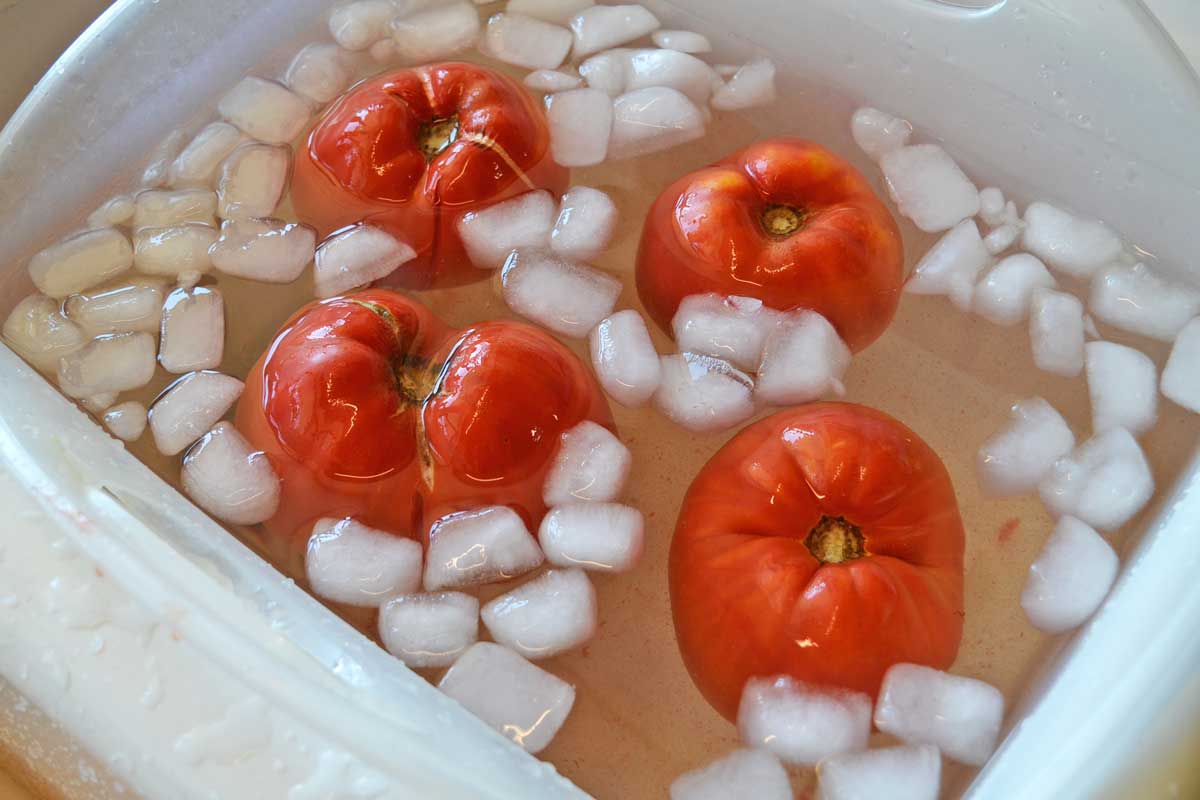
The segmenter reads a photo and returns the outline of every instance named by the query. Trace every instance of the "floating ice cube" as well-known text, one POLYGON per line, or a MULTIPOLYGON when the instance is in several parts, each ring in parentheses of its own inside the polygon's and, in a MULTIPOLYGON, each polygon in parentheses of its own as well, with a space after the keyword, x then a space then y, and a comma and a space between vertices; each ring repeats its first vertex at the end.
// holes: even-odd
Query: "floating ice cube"
POLYGON ((155 148, 152 152, 142 174, 141 181, 142 186, 150 188, 164 186, 168 180, 170 167, 185 142, 185 136, 182 130, 177 129, 170 132, 155 148))
POLYGON ((424 594, 406 594, 390 600, 380 608, 379 619, 380 638, 388 651, 411 668, 434 668, 451 666, 478 638, 479 602, 475 597, 455 591, 424 594))
POLYGON ((185 148, 179 154, 171 166, 169 177, 169 184, 176 187, 193 185, 211 186, 221 164, 238 146, 246 141, 246 137, 234 125, 219 120, 203 127, 185 148))
POLYGON ((201 287, 189 289, 179 288, 172 291, 165 300, 161 325, 161 349, 158 360, 168 372, 179 373, 218 368, 223 356, 225 322, 223 300, 220 290, 201 287))
POLYGON ((519 516, 508 507, 494 506, 471 511, 452 514, 437 521, 430 531, 424 574, 424 587, 428 591, 503 581, 526 573, 540 565, 545 558, 519 516))
POLYGON ((328 600, 353 606, 376 607, 392 597, 417 591, 420 587, 422 572, 422 548, 420 543, 396 534, 369 527, 351 518, 322 518, 314 526, 306 548, 305 567, 307 579, 314 593, 328 600))
POLYGON ((707 355, 724 360, 743 370, 756 370, 761 362, 765 343, 784 316, 754 298, 735 296, 726 297, 713 293, 688 296, 681 302, 672 321, 672 326, 676 342, 681 351, 707 355))
POLYGON ((263 522, 273 516, 279 505, 280 483, 265 454, 253 451, 250 445, 230 422, 220 422, 185 454, 181 474, 181 483, 185 492, 200 507, 218 519, 232 524, 251 525, 263 522))
POLYGON ((469 648, 446 673, 437 687, 484 722, 532 754, 538 753, 547 746, 562 726, 570 712, 575 696, 574 687, 530 662, 508 648, 489 642, 478 642, 469 648))
POLYGON ((941 755, 936 747, 929 745, 918 745, 876 749, 865 752, 839 755, 821 762, 818 768, 819 784, 816 800, 871 800, 875 798, 886 798, 890 800, 937 800, 941 782, 941 755))
POLYGON ((391 20, 398 15, 398 10, 392 0, 360 0, 335 8, 331 13, 329 23, 330 33, 339 46, 347 50, 354 51, 365 50, 377 41, 389 35, 391 20))
POLYGON ((615 231, 617 220, 617 208, 611 198, 602 191, 586 186, 574 186, 563 196, 550 238, 550 244, 552 251, 563 257, 586 262, 593 261, 606 250, 615 231))
POLYGON ((142 403, 134 401, 128 401, 108 408, 103 415, 103 421, 105 425, 115 436, 123 441, 130 442, 139 439, 147 426, 147 410, 142 403))
POLYGON ((594 422, 585 420, 562 434, 559 449, 547 474, 543 490, 544 503, 551 507, 582 501, 607 502, 617 499, 623 490, 632 464, 632 455, 626 446, 606 428, 594 422))
POLYGON ((976 281, 978 274, 992 262, 991 256, 983 244, 975 221, 968 219, 961 222, 942 237, 919 261, 905 285, 905 291, 915 294, 928 295, 947 295, 956 307, 963 311, 970 310, 976 281))
POLYGON ((862 107, 855 112, 851 121, 851 133, 856 143, 867 155, 876 160, 880 159, 884 154, 906 146, 912 134, 912 126, 908 121, 883 111, 869 107, 862 107))
POLYGON ((580 502, 556 506, 544 516, 539 529, 539 542, 549 563, 564 567, 576 567, 591 571, 619 573, 632 569, 640 558, 644 548, 644 518, 637 509, 616 503, 580 502))
POLYGON ((373 61, 380 65, 389 65, 398 60, 399 56, 395 40, 389 37, 378 41, 371 45, 368 49, 368 54, 373 61))
POLYGON ((711 44, 707 37, 695 32, 683 30, 658 30, 653 33, 651 38, 655 45, 661 48, 675 50, 686 53, 706 53, 711 52, 712 48, 711 44))
POLYGON ((286 187, 291 159, 290 151, 286 148, 260 144, 248 144, 237 148, 223 162, 217 190, 219 201, 219 215, 223 218, 271 217, 277 207, 286 187))
POLYGON ((463 216, 458 224, 458 231, 473 264, 480 269, 497 269, 502 267, 513 250, 524 247, 546 247, 555 218, 555 200, 548 191, 537 189, 463 216))
POLYGON ((550 132, 552 158, 561 166, 576 167, 596 165, 604 161, 608 152, 614 116, 613 102, 607 94, 592 88, 581 88, 555 94, 550 97, 547 113, 550 132))
POLYGON ((791 800, 793 795, 787 772, 775 757, 761 750, 742 749, 736 750, 704 767, 680 775, 669 787, 669 800, 729 800, 733 798, 743 798, 757 800, 791 800))
POLYGON ((622 289, 622 283, 612 276, 583 264, 559 257, 547 250, 535 249, 518 249, 511 254, 502 271, 503 298, 509 307, 519 314, 561 335, 576 338, 585 337, 603 319, 611 314, 622 289))
POLYGON ((661 380, 661 364, 644 320, 636 310, 628 309, 610 316, 597 325, 588 336, 593 367, 601 385, 610 397, 626 407, 638 407, 645 404, 654 394, 661 380))
POLYGON ((923 232, 936 232, 947 230, 979 212, 980 202, 978 190, 957 164, 941 147, 931 144, 921 144, 902 147, 885 153, 880 161, 890 195, 902 215, 909 218, 923 232))
POLYGON ((1123 330, 1147 336, 1162 341, 1172 342, 1180 331, 1200 310, 1200 292, 1171 282, 1155 274, 1151 268, 1143 264, 1132 266, 1112 265, 1099 272, 1092 282, 1089 303, 1092 313, 1099 319, 1123 330))
POLYGON ((979 216, 984 225, 994 228, 1003 225, 1006 220, 1006 199, 1001 189, 994 187, 988 187, 980 190, 980 209, 979 216))
POLYGON ((983 681, 951 674, 916 664, 895 664, 885 674, 875 709, 874 720, 878 728, 911 744, 933 744, 949 757, 964 764, 983 765, 994 749, 1004 714, 1004 699, 999 690, 983 681))
POLYGON ((141 279, 129 283, 107 288, 90 290, 83 294, 72 295, 64 302, 64 308, 69 318, 90 336, 111 333, 136 331, 159 332, 164 296, 164 287, 160 282, 141 279))
POLYGON ((132 226, 135 232, 148 229, 169 227, 192 223, 214 226, 218 202, 216 194, 209 189, 197 188, 185 188, 174 190, 147 190, 136 194, 132 226))
POLYGON ((1129 432, 1119 427, 1094 436, 1070 455, 1059 460, 1039 485, 1039 494, 1047 507, 1055 516, 1072 515, 1099 530, 1111 532, 1122 526, 1147 504, 1154 492, 1154 480, 1142 450, 1129 432))
POLYGON ((565 28, 528 16, 510 12, 494 14, 488 21, 482 47, 487 54, 499 60, 529 69, 555 69, 563 63, 572 45, 572 33, 565 28))
POLYGON ((482 608, 481 617, 493 639, 531 660, 547 658, 579 646, 594 636, 597 626, 597 604, 595 590, 584 571, 576 569, 552 569, 491 601, 482 608))
POLYGON ((287 69, 284 81, 292 90, 318 104, 324 104, 334 99, 350 84, 351 74, 338 47, 327 44, 312 44, 299 51, 287 69))
POLYGON ((701 138, 705 131, 705 118, 700 109, 683 94, 671 88, 656 87, 636 90, 620 95, 613 103, 613 124, 609 144, 609 158, 624 159, 662 151, 701 138))
POLYGON ((1083 304, 1071 294, 1049 289, 1034 289, 1030 306, 1030 333, 1034 362, 1039 369, 1067 377, 1078 376, 1083 369, 1085 335, 1083 304))
POLYGON ((1089 276, 1098 268, 1117 259, 1122 249, 1121 239, 1114 231, 1102 222, 1080 218, 1040 200, 1032 204, 1025 210, 1023 246, 1053 268, 1066 274, 1081 278, 1089 276))
POLYGON ((1161 392, 1170 400, 1191 411, 1200 413, 1200 318, 1187 324, 1177 337, 1161 377, 1161 392))
POLYGON ((587 83, 588 87, 601 91, 614 99, 625 91, 630 59, 635 50, 618 48, 596 54, 582 62, 579 67, 580 74, 587 83))
POLYGON ((218 238, 217 230, 206 224, 189 223, 161 228, 144 228, 134 234, 134 266, 139 272, 149 275, 176 277, 185 273, 207 273, 212 267, 208 251, 218 238))
POLYGON ((578 59, 600 51, 633 41, 660 28, 659 20, 649 11, 640 5, 615 5, 611 6, 592 6, 581 11, 570 19, 569 25, 574 35, 573 57, 578 59))
POLYGON ((695 432, 710 432, 728 429, 751 417, 755 411, 752 379, 726 362, 709 356, 687 353, 661 357, 662 380, 654 398, 655 405, 663 415, 685 428, 695 432))
POLYGON ((812 765, 829 756, 866 749, 871 729, 871 699, 865 694, 810 685, 787 676, 753 678, 745 683, 739 707, 737 722, 740 736, 748 746, 763 749, 789 764, 812 765))
POLYGON ((88 411, 94 415, 99 416, 115 404, 119 396, 117 392, 105 392, 85 397, 80 400, 80 404, 88 411))
POLYGON ((845 390, 841 379, 851 360, 851 352, 828 321, 818 313, 811 311, 798 311, 787 315, 766 340, 760 365, 757 369, 755 396, 760 402, 778 406, 805 403, 830 395, 841 396, 845 390))
POLYGON ((1119 560, 1113 548, 1090 526, 1071 516, 1063 516, 1030 568, 1028 578, 1021 596, 1021 605, 1034 627, 1049 633, 1061 633, 1076 627, 1088 619, 1100 606, 1110 589, 1119 569, 1119 560))
POLYGON ((567 24, 574 15, 594 5, 594 0, 509 0, 506 10, 510 13, 521 14, 557 24, 567 24))
POLYGON ((35 286, 43 293, 55 298, 63 298, 83 291, 113 278, 129 269, 133 263, 133 249, 128 238, 115 228, 101 228, 65 238, 34 255, 27 266, 30 276, 35 286))
POLYGON ((984 246, 992 256, 999 255, 1013 246, 1016 242, 1020 235, 1019 229, 1011 224, 1005 223, 989 232, 984 238, 984 246))
POLYGON ((15 351, 39 370, 53 372, 57 369, 60 358, 78 350, 87 342, 88 338, 77 324, 62 314, 59 302, 40 294, 33 294, 21 301, 11 312, 4 323, 2 333, 4 341, 15 351))
POLYGON ((320 298, 334 297, 387 276, 417 255, 412 248, 381 229, 368 225, 358 225, 343 231, 323 241, 316 250, 314 262, 314 294, 320 298))
POLYGON ((58 363, 57 374, 59 385, 68 397, 83 398, 110 392, 121 392, 139 388, 148 383, 154 376, 156 343, 153 335, 143 332, 136 332, 100 336, 79 349, 64 355, 58 363))
POLYGON ((1052 469, 1056 461, 1071 452, 1075 445, 1075 437, 1060 413, 1041 397, 1033 397, 1016 403, 1012 408, 1009 423, 984 443, 977 454, 977 476, 985 493, 994 496, 1012 496, 1031 492, 1052 469))
POLYGON ((149 411, 149 423, 157 450, 166 455, 174 455, 182 451, 199 438, 227 413, 242 392, 243 383, 236 378, 216 372, 203 371, 189 374, 175 382, 154 402, 149 411))
POLYGON ((316 232, 306 225, 271 219, 252 218, 222 221, 219 238, 210 250, 211 263, 217 270, 230 275, 270 283, 289 283, 298 279, 304 269, 314 258, 316 243, 316 232))
POLYGON ((723 111, 738 110, 766 105, 774 102, 776 95, 775 84, 776 68, 773 62, 767 59, 757 59, 744 65, 723 85, 717 88, 712 96, 711 104, 714 109, 723 111))
POLYGON ((128 194, 121 194, 113 197, 101 204, 87 219, 87 228, 98 228, 113 227, 125 225, 131 221, 135 208, 133 197, 128 194))
POLYGON ((1086 345, 1086 362, 1088 386, 1092 409, 1093 431, 1099 433, 1115 428, 1123 428, 1136 435, 1149 430, 1157 420, 1158 373, 1154 362, 1146 355, 1135 349, 1110 342, 1094 341, 1086 345))
MULTIPOLYGON (((625 73, 625 91, 654 87, 670 87, 682 92, 698 106, 703 106, 713 94, 714 88, 722 83, 720 79, 708 64, 692 55, 670 49, 640 49, 631 52, 628 56, 625 73)), ((742 87, 733 91, 742 93, 736 97, 745 99, 748 85, 743 81, 742 87)))
POLYGON ((398 54, 404 59, 413 63, 423 63, 447 57, 467 49, 474 45, 480 34, 481 26, 478 12, 471 2, 454 2, 392 20, 392 34, 398 54))
POLYGON ((1039 259, 1026 253, 1020 253, 1003 258, 984 278, 976 287, 972 296, 972 310, 994 324, 1008 326, 1021 322, 1027 316, 1033 291, 1039 288, 1050 289, 1056 286, 1055 280, 1039 259))
POLYGON ((540 69, 528 74, 523 80, 526 86, 537 91, 552 93, 556 93, 578 88, 583 84, 582 78, 569 72, 558 70, 540 69))
POLYGON ((279 83, 252 76, 246 76, 218 102, 218 111, 221 116, 251 137, 267 144, 286 144, 297 138, 308 122, 311 112, 307 103, 300 97, 279 83))

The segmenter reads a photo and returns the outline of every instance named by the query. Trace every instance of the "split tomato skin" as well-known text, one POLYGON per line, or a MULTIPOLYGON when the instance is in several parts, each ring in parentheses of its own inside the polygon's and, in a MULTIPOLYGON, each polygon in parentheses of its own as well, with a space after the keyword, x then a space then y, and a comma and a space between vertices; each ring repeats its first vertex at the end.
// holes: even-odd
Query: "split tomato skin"
POLYGON ((658 197, 648 215, 639 248, 636 273, 639 295, 650 316, 667 332, 681 301, 687 296, 706 293, 754 297, 777 310, 812 309, 826 317, 853 351, 861 351, 884 332, 896 313, 903 284, 903 247, 898 225, 865 178, 853 166, 818 145, 793 137, 760 141, 714 165, 681 177, 658 197))
POLYGON ((673 620, 682 657, 697 687, 718 712, 733 721, 747 679, 784 674, 811 683, 876 695, 887 668, 905 661, 945 669, 954 662, 962 635, 964 531, 950 477, 936 454, 909 429, 881 412, 849 403, 819 403, 784 411, 748 427, 726 444, 702 469, 687 493, 670 548, 669 577, 673 620), (847 560, 822 562, 810 547, 812 531, 847 523, 860 533, 859 550, 841 554, 847 560))

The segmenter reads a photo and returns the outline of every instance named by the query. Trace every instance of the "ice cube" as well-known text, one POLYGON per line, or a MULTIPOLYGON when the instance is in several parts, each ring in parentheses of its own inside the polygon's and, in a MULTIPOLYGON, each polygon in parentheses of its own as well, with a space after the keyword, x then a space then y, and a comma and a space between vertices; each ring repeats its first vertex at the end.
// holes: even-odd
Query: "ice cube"
POLYGON ((488 21, 481 49, 489 55, 501 61, 530 69, 555 69, 563 63, 572 45, 572 33, 565 28, 528 16, 510 12, 494 14, 488 21))
POLYGON ((906 146, 912 134, 912 126, 908 121, 878 109, 863 106, 855 112, 851 121, 851 132, 857 146, 873 159, 879 160, 884 154, 906 146))
POLYGON ((547 474, 543 490, 543 498, 546 505, 552 507, 582 501, 608 502, 617 499, 623 490, 632 464, 632 454, 609 429, 586 419, 562 434, 559 449, 547 474))
POLYGON ((130 222, 134 214, 135 204, 132 196, 128 194, 123 194, 114 196, 100 205, 87 219, 87 228, 100 228, 122 226, 130 222))
POLYGON ((811 311, 797 311, 787 315, 767 339, 756 378, 755 396, 760 402, 778 406, 806 403, 828 395, 841 396, 845 391, 842 378, 851 361, 851 352, 828 321, 818 313, 811 311))
POLYGON ((221 116, 252 138, 268 144, 286 144, 297 138, 308 122, 311 112, 307 103, 300 97, 279 83, 252 76, 246 76, 218 102, 218 111, 221 116))
POLYGON ((784 316, 754 298, 735 296, 726 297, 713 293, 687 296, 680 304, 672 321, 675 340, 681 351, 707 355, 722 359, 743 370, 756 370, 761 362, 766 341, 784 316))
POLYGON ((687 352, 661 357, 662 380, 654 398, 655 405, 663 415, 686 429, 696 432, 711 432, 724 430, 743 422, 755 413, 753 397, 754 384, 751 378, 723 360, 687 352))
POLYGON ((874 722, 879 729, 911 744, 933 744, 949 757, 964 764, 983 765, 994 749, 1004 714, 1004 699, 999 690, 983 681, 951 674, 920 665, 900 663, 893 666, 885 674, 875 709, 874 722))
POLYGON ((526 86, 537 91, 553 93, 579 88, 583 82, 579 76, 566 71, 546 69, 540 69, 528 74, 523 81, 526 86))
POLYGON ((816 800, 872 800, 877 797, 892 800, 938 800, 941 779, 941 755, 936 747, 929 745, 916 745, 875 749, 865 752, 839 755, 823 761, 818 767, 819 786, 816 800))
POLYGON ((571 21, 571 18, 586 8, 590 8, 595 5, 594 0, 508 0, 507 12, 511 14, 519 14, 557 24, 565 24, 571 21))
POLYGON ((1078 376, 1083 369, 1085 335, 1083 304, 1071 294, 1049 289, 1039 288, 1032 293, 1030 308, 1030 333, 1034 362, 1039 369, 1067 377, 1078 376))
POLYGON ((994 228, 1006 224, 1006 199, 1001 189, 994 187, 988 187, 980 190, 980 207, 979 218, 986 226, 994 228))
POLYGON ((1120 428, 1114 428, 1093 437, 1070 455, 1059 460, 1039 485, 1039 493, 1045 505, 1055 516, 1072 515, 1099 530, 1110 532, 1120 528, 1145 506, 1152 496, 1155 488, 1152 474, 1143 452, 1130 432, 1120 428))
POLYGON ((776 95, 775 84, 776 68, 774 63, 767 59, 757 59, 746 64, 713 93, 711 101, 712 108, 722 111, 739 110, 766 105, 774 102, 776 95))
POLYGON ((223 356, 225 322, 223 300, 220 290, 204 287, 189 289, 179 288, 172 291, 165 300, 161 325, 161 349, 158 360, 168 372, 179 373, 218 368, 223 356))
POLYGON ((424 574, 424 587, 428 591, 503 581, 519 576, 536 568, 543 562, 544 557, 519 515, 507 507, 494 506, 449 515, 437 521, 430 531, 424 574))
POLYGON ((77 324, 62 314, 59 302, 45 295, 34 294, 25 298, 12 310, 4 323, 2 333, 4 341, 15 351, 39 370, 50 372, 56 371, 60 358, 76 351, 84 346, 88 338, 77 324))
POLYGON ((217 230, 206 224, 189 223, 161 228, 144 228, 134 233, 134 267, 143 274, 175 277, 187 273, 207 273, 212 267, 208 251, 218 238, 217 230))
POLYGON ((408 244, 400 241, 382 229, 367 225, 356 225, 323 241, 316 250, 314 268, 314 293, 319 298, 334 297, 387 276, 417 255, 408 244))
MULTIPOLYGON (((722 83, 720 79, 708 64, 692 55, 670 49, 639 49, 629 53, 625 74, 625 91, 654 87, 670 87, 682 92, 698 106, 703 106, 713 94, 714 88, 722 83)), ((743 83, 739 97, 744 97, 748 84, 743 83)))
POLYGON ((347 50, 356 51, 364 50, 389 34, 391 20, 399 14, 396 5, 390 0, 359 0, 334 9, 330 15, 329 26, 330 33, 339 46, 347 50))
POLYGON ((153 335, 143 332, 101 335, 81 348, 63 356, 58 363, 57 374, 59 385, 68 397, 83 398, 103 393, 127 391, 138 388, 150 382, 154 375, 156 342, 153 335))
POLYGON ((169 178, 170 185, 175 187, 195 185, 200 186, 211 186, 222 162, 240 145, 246 141, 246 137, 234 125, 219 120, 203 127, 177 157, 171 166, 169 178))
POLYGON ((422 546, 418 542, 394 533, 372 528, 352 518, 322 518, 315 523, 307 545, 305 560, 306 577, 313 592, 324 599, 358 607, 377 607, 392 597, 415 592, 420 588, 422 573, 422 546))
POLYGON ((617 221, 617 207, 607 194, 597 189, 585 186, 574 186, 563 196, 550 238, 550 244, 552 251, 563 257, 586 262, 594 260, 607 249, 614 233, 617 221))
POLYGON ((570 167, 592 166, 605 161, 609 148, 614 116, 614 105, 608 94, 593 88, 581 88, 555 94, 550 97, 547 113, 550 131, 552 156, 556 163, 570 167))
POLYGON ((1011 409, 1009 423, 984 443, 977 454, 977 474, 984 493, 993 496, 1015 496, 1033 491, 1042 479, 1050 473, 1056 461, 1071 452, 1075 445, 1075 437, 1059 412, 1040 396, 1017 402, 1011 409))
POLYGON ((1131 267, 1117 264, 1109 266, 1098 273, 1092 282, 1089 305, 1095 317, 1120 329, 1168 342, 1173 341, 1180 331, 1200 310, 1200 292, 1177 284, 1156 275, 1150 267, 1140 263, 1131 267))
POLYGON ((139 439, 147 426, 147 410, 142 403, 134 401, 128 401, 108 408, 103 415, 103 421, 105 425, 115 436, 123 441, 130 442, 139 439))
POLYGON ((165 185, 168 179, 170 167, 183 145, 186 138, 183 131, 177 129, 172 131, 154 148, 142 173, 141 182, 144 187, 159 187, 165 185))
POLYGON ((237 148, 223 162, 217 190, 219 201, 219 215, 223 218, 271 217, 277 207, 286 187, 291 159, 290 151, 286 148, 260 144, 247 144, 237 148))
POLYGON ((289 283, 298 279, 306 267, 314 258, 316 243, 316 233, 310 226, 272 219, 250 218, 251 219, 223 220, 219 237, 210 250, 210 258, 213 266, 223 273, 252 280, 273 283, 289 283))
POLYGON ((793 795, 787 772, 775 757, 761 750, 742 749, 736 750, 704 767, 682 774, 669 786, 669 800, 729 800, 736 798, 759 800, 791 800, 793 795))
POLYGON ((192 223, 214 226, 218 202, 216 194, 209 189, 197 188, 184 188, 175 190, 147 190, 136 194, 132 226, 135 233, 143 230, 169 227, 192 223))
POLYGON ((478 642, 470 647, 454 664, 441 679, 438 688, 484 722, 532 754, 538 753, 548 745, 565 722, 575 699, 574 687, 530 662, 508 648, 491 642, 478 642))
POLYGON ((1002 259, 984 278, 976 287, 972 296, 972 310, 994 324, 1006 326, 1015 325, 1027 317, 1033 291, 1039 288, 1050 289, 1056 286, 1055 280, 1040 260, 1026 253, 1018 253, 1002 259))
POLYGON ((976 281, 978 274, 992 262, 991 256, 980 238, 978 229, 974 220, 968 219, 962 221, 947 233, 920 259, 905 285, 905 292, 923 295, 947 295, 958 309, 965 311, 970 309, 976 281))
POLYGON ((479 601, 474 597, 456 591, 424 594, 406 594, 387 601, 379 610, 379 630, 382 643, 390 653, 412 668, 435 668, 451 666, 478 638, 479 601))
POLYGON ((1136 435, 1149 430, 1157 421, 1158 376, 1155 364, 1148 356, 1132 348, 1106 341, 1094 341, 1085 345, 1088 386, 1092 409, 1093 431, 1098 434, 1114 428, 1123 428, 1136 435))
POLYGON ((392 20, 392 34, 398 54, 404 59, 413 63, 423 63, 447 57, 465 50, 474 45, 480 34, 481 26, 478 12, 471 2, 454 2, 392 20))
POLYGON ((931 144, 905 146, 885 153, 880 160, 889 193, 902 215, 910 219, 923 232, 947 231, 980 211, 979 191, 953 159, 939 146, 931 144))
POLYGON ((90 336, 116 332, 145 331, 155 333, 159 332, 164 296, 164 287, 160 282, 143 279, 107 288, 99 288, 69 297, 63 305, 68 317, 90 336))
POLYGON ((567 569, 552 569, 491 601, 482 608, 481 617, 493 639, 531 660, 547 658, 580 646, 595 634, 597 626, 597 604, 595 590, 585 572, 577 568, 567 569))
POLYGON ((324 104, 334 99, 350 84, 351 74, 338 47, 327 44, 312 44, 299 51, 290 64, 285 75, 284 82, 295 92, 318 104, 324 104))
POLYGON ((712 48, 711 44, 707 37, 695 32, 683 30, 658 30, 653 33, 651 37, 655 45, 661 48, 675 50, 686 53, 706 53, 711 52, 712 48))
POLYGON ((579 59, 594 53, 633 41, 660 28, 659 20, 649 11, 640 5, 614 5, 610 6, 591 6, 579 12, 568 21, 574 36, 573 58, 579 59))
POLYGON ((502 287, 505 303, 515 312, 561 335, 576 338, 586 337, 595 326, 612 312, 622 288, 622 283, 614 277, 583 264, 556 256, 546 249, 518 249, 511 254, 502 271, 502 287))
POLYGON ((1005 223, 989 232, 984 238, 984 246, 992 256, 998 255, 1012 247, 1020 236, 1020 231, 1016 226, 1005 223))
POLYGON ((1177 337, 1161 377, 1161 391, 1166 397, 1182 407, 1194 412, 1200 413, 1200 319, 1195 319, 1186 325, 1177 337))
POLYGON ((1021 605, 1030 621, 1038 629, 1053 634, 1065 632, 1083 623, 1099 608, 1116 578, 1119 567, 1119 560, 1113 548, 1090 526, 1071 516, 1063 516, 1030 568, 1028 578, 1021 596, 1021 605))
POLYGON ((609 396, 624 406, 633 408, 643 405, 653 396, 661 381, 661 364, 643 318, 636 310, 628 309, 616 313, 602 321, 590 333, 589 340, 592 363, 600 383, 609 396))
POLYGON ((588 87, 601 91, 614 99, 625 91, 630 58, 635 51, 630 49, 618 48, 596 54, 582 62, 579 67, 580 74, 587 83, 588 87))
POLYGON ((1023 247, 1039 257, 1054 269, 1075 277, 1084 278, 1090 276, 1098 268, 1117 259, 1123 247, 1120 237, 1110 228, 1102 222, 1077 217, 1040 200, 1027 207, 1024 217, 1023 247))
POLYGON ((94 415, 99 416, 115 404, 119 396, 117 392, 106 392, 89 396, 81 399, 80 404, 88 411, 94 415))
POLYGON ((180 478, 184 491, 200 507, 221 521, 242 525, 254 525, 265 521, 274 515, 279 506, 280 482, 264 453, 253 451, 250 445, 230 422, 220 422, 185 454, 180 478))
POLYGON ((631 91, 621 95, 613 103, 613 122, 609 145, 609 157, 613 159, 626 159, 662 151, 701 138, 705 131, 705 117, 698 107, 682 93, 668 87, 654 87, 631 91))
POLYGON ((549 191, 538 190, 525 193, 463 216, 458 224, 458 231, 473 265, 482 269, 497 269, 503 266, 512 251, 522 247, 546 247, 555 218, 555 200, 549 191))
POLYGON ((632 569, 640 558, 644 548, 644 518, 637 509, 616 503, 580 502, 556 506, 544 516, 539 529, 539 542, 548 561, 558 566, 579 568, 592 571, 620 573, 632 569))
POLYGON ((174 455, 182 451, 199 438, 227 413, 243 390, 243 382, 234 377, 211 371, 200 371, 184 376, 172 384, 152 405, 149 411, 149 423, 156 447, 163 455, 174 455))
POLYGON ((871 729, 871 699, 862 693, 810 685, 787 676, 751 678, 744 686, 738 712, 737 725, 742 741, 749 746, 766 750, 787 764, 812 765, 829 756, 866 749, 871 729))
POLYGON ((61 240, 34 255, 28 265, 29 274, 35 286, 43 293, 55 298, 62 298, 78 293, 109 280, 126 271, 133 265, 133 249, 128 238, 115 228, 103 228, 84 232, 61 240))

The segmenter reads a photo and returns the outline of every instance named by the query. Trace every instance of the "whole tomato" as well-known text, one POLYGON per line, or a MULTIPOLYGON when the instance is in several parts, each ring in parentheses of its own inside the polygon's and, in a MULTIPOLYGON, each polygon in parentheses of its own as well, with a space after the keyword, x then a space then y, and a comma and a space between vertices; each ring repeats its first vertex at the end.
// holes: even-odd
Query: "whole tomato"
POLYGON ((785 411, 753 424, 725 445, 702 469, 686 496, 671 546, 669 568, 672 610, 680 651, 698 689, 721 714, 733 720, 745 682, 752 677, 786 674, 807 682, 876 694, 887 667, 905 661, 947 669, 956 656, 962 633, 964 532, 950 478, 936 454, 910 430, 881 412, 853 404, 818 403, 785 411))
POLYGON ((485 322, 463 331, 449 329, 423 306, 391 290, 375 289, 311 304, 292 317, 248 376, 237 412, 237 428, 268 457, 283 482, 279 513, 265 524, 271 534, 303 546, 317 518, 351 516, 371 526, 421 538, 435 519, 454 512, 490 504, 510 505, 533 527, 545 511, 541 488, 563 432, 585 419, 613 427, 608 406, 589 371, 568 349, 537 328, 513 321, 485 322))
POLYGON ((638 294, 650 315, 667 331, 682 299, 691 295, 709 293, 754 297, 776 310, 808 308, 825 316, 852 350, 860 351, 880 336, 894 317, 903 283, 903 249, 897 223, 856 168, 816 144, 792 137, 760 141, 714 165, 684 176, 667 188, 653 204, 644 228, 637 261, 638 294))
POLYGON ((544 112, 529 92, 508 77, 476 65, 450 62, 399 70, 359 83, 327 110, 316 123, 296 160, 293 194, 297 214, 324 235, 367 219, 411 245, 419 255, 387 280, 389 284, 413 288, 469 282, 487 276, 469 264, 457 232, 457 222, 466 213, 531 190, 545 188, 559 194, 565 187, 569 173, 550 158, 548 129, 544 112))

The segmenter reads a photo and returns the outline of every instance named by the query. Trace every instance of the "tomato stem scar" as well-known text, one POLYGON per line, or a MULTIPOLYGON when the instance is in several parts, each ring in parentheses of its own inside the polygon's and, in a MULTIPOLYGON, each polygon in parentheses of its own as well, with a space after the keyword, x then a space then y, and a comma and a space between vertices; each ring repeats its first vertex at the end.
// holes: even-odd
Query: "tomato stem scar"
POLYGON ((459 137, 459 120, 457 116, 452 116, 432 120, 421 125, 417 135, 417 142, 420 150, 425 157, 427 162, 431 161, 448 147, 459 137))
POLYGON ((761 215, 761 223, 765 231, 772 236, 783 238, 790 236, 801 228, 805 219, 805 215, 801 210, 791 206, 779 204, 772 204, 765 207, 761 215))
POLYGON ((863 557, 866 553, 863 534, 859 528, 841 517, 832 517, 824 515, 805 538, 804 544, 816 559, 823 564, 837 564, 863 557))

